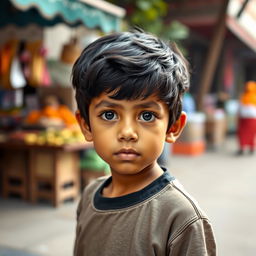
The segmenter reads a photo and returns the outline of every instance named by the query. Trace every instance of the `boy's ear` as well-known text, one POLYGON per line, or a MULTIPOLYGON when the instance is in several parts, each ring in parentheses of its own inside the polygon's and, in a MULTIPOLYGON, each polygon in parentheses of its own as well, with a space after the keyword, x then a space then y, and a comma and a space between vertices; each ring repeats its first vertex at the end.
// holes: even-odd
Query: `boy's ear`
POLYGON ((185 126, 187 117, 185 112, 182 111, 182 112, 179 118, 169 129, 166 134, 166 142, 170 143, 174 143, 176 140, 180 135, 182 131, 185 126))
POLYGON ((89 126, 81 115, 80 111, 78 109, 75 113, 76 119, 85 138, 88 142, 91 142, 93 140, 91 130, 89 126))

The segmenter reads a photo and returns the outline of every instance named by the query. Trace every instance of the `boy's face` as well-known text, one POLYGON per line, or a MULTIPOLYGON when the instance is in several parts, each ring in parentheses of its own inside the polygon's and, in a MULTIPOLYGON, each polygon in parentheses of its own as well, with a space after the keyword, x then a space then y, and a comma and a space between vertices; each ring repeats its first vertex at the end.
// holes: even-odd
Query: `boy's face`
POLYGON ((81 128, 87 140, 92 141, 97 152, 110 166, 112 171, 121 174, 136 174, 147 168, 154 166, 163 149, 164 142, 174 142, 180 133, 185 124, 186 118, 184 112, 181 118, 167 131, 169 116, 167 105, 163 102, 159 101, 156 96, 151 96, 144 100, 119 100, 111 99, 108 94, 103 93, 98 97, 93 99, 89 108, 89 112, 90 128, 81 117, 78 111, 77 115, 81 128))

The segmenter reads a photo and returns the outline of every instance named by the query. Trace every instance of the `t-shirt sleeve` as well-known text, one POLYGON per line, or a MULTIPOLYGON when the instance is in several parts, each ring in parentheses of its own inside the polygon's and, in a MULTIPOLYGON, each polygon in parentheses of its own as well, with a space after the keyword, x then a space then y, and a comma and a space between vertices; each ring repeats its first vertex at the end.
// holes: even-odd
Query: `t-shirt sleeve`
POLYGON ((79 255, 79 251, 81 246, 79 241, 81 230, 81 224, 83 221, 81 216, 83 216, 83 211, 87 208, 90 201, 96 188, 100 185, 103 179, 103 177, 101 177, 96 180, 97 181, 92 182, 86 186, 82 193, 77 209, 76 214, 76 221, 77 219, 76 228, 76 233, 74 245, 74 256, 79 255))
POLYGON ((176 235, 169 243, 169 254, 167 255, 174 256, 178 256, 182 255, 187 256, 216 256, 216 245, 213 232, 211 225, 208 220, 203 218, 199 218, 186 225, 183 229, 179 231, 176 235))

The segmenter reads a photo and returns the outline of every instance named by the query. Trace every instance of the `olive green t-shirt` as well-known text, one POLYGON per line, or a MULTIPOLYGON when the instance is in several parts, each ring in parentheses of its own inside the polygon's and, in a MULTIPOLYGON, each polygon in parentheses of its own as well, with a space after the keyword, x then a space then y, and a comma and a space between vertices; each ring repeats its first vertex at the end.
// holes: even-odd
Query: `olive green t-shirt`
POLYGON ((74 256, 149 256, 153 255, 162 256, 168 255, 175 256, 204 256, 208 255, 212 256, 216 256, 216 248, 215 241, 211 225, 207 217, 200 209, 195 201, 182 187, 178 181, 165 170, 164 174, 140 191, 127 195, 115 198, 107 198, 102 196, 103 188, 111 182, 111 177, 107 178, 100 178, 85 188, 77 210, 77 222, 76 237, 74 251, 74 256))

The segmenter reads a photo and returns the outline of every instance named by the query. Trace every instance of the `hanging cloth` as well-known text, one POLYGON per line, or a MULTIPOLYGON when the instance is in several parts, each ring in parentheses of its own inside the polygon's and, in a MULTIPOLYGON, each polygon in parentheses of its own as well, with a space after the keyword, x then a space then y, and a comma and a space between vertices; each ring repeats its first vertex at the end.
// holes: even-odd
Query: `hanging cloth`
POLYGON ((42 86, 48 86, 52 83, 51 82, 50 76, 47 68, 45 59, 46 51, 43 47, 42 42, 40 39, 39 41, 29 42, 27 42, 26 47, 26 49, 29 53, 30 59, 28 77, 28 84, 35 87, 42 86))
POLYGON ((9 40, 4 46, 1 51, 0 60, 1 64, 0 67, 1 84, 4 89, 15 89, 23 87, 26 85, 26 81, 24 77, 18 55, 19 44, 19 40, 9 40))
POLYGON ((41 47, 42 43, 41 41, 35 41, 33 42, 27 42, 26 45, 26 49, 29 53, 30 57, 29 67, 28 84, 32 86, 37 87, 40 83, 43 70, 42 60, 40 54, 39 56, 39 51, 41 47))
POLYGON ((22 71, 21 64, 18 57, 16 56, 14 56, 14 57, 11 64, 10 75, 10 83, 12 87, 12 88, 16 89, 24 87, 26 85, 26 81, 22 71))

